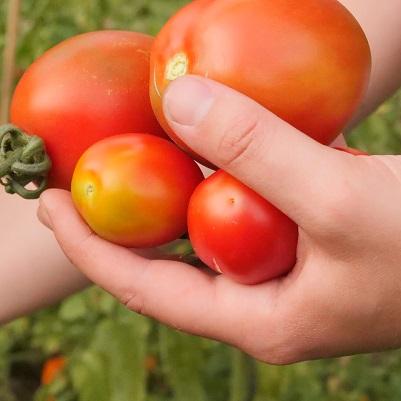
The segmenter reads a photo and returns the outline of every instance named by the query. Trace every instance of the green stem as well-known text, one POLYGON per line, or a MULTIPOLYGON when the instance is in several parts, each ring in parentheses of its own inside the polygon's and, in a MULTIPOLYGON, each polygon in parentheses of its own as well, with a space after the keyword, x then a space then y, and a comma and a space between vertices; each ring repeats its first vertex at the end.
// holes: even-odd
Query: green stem
POLYGON ((14 82, 16 49, 17 47, 18 31, 21 0, 8 0, 8 7, 6 23, 6 29, 4 41, 4 48, 2 56, 2 76, 0 86, 0 125, 8 121, 9 109, 10 99, 14 82))
POLYGON ((251 401, 254 399, 256 387, 256 364, 255 360, 235 348, 231 350, 232 357, 231 364, 232 368, 230 384, 230 401, 251 401))
POLYGON ((7 193, 13 194, 17 194, 26 199, 37 199, 47 186, 47 176, 51 167, 51 163, 50 159, 46 153, 44 144, 42 139, 36 136, 31 136, 11 124, 0 126, 0 183, 4 186, 7 193), (35 184, 35 189, 27 188, 29 184, 35 184))

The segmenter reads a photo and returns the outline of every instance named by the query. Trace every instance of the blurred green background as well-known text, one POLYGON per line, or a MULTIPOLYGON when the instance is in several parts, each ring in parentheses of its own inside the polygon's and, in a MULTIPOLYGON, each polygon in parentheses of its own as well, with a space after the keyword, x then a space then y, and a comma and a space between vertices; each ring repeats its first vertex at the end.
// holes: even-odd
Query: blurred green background
MULTIPOLYGON (((286 367, 274 367, 261 364, 222 344, 185 335, 166 328, 149 319, 129 313, 107 294, 95 287, 83 293, 74 296, 57 306, 14 322, 0 329, 0 401, 170 401, 370 401, 392 401, 401 399, 401 351, 304 363, 286 367), (41 369, 46 360, 55 355, 65 355, 68 365, 50 386, 40 386, 41 369)), ((118 28, 141 31, 156 34, 163 24, 187 0, 22 0, 16 62, 16 81, 30 63, 48 48, 67 37, 90 30, 118 28)), ((349 135, 350 145, 378 154, 401 153, 401 93, 398 93, 349 135)), ((3 51, 7 1, 0 2, 0 55, 3 51)))

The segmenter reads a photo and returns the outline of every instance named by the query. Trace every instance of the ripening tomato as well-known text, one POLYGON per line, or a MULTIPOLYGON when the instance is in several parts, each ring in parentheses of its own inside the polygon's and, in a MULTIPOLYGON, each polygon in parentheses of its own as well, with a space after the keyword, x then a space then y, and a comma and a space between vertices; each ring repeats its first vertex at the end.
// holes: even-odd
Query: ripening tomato
POLYGON ((356 109, 366 89, 370 73, 371 61, 370 49, 365 35, 355 18, 337 0, 195 0, 180 11, 168 22, 158 35, 152 48, 150 86, 152 106, 159 121, 171 137, 186 150, 191 151, 172 132, 164 118, 162 107, 162 96, 169 83, 180 76, 187 74, 201 75, 225 84, 247 95, 289 123, 323 144, 330 144, 344 127, 356 109))
POLYGON ((52 383, 60 372, 64 369, 66 363, 66 359, 62 356, 57 356, 59 357, 54 357, 47 360, 44 365, 42 370, 41 377, 41 383, 44 385, 48 385, 52 383))
POLYGON ((92 144, 106 137, 127 132, 149 132, 166 137, 153 114, 149 98, 149 69, 150 49, 154 38, 140 33, 119 31, 99 31, 84 34, 68 39, 48 51, 31 65, 21 79, 13 96, 11 107, 11 122, 27 133, 37 135, 43 139, 53 165, 49 179, 49 187, 69 189, 74 168, 80 156, 92 144))
POLYGON ((91 228, 102 238, 123 246, 135 248, 142 248, 158 246, 172 241, 180 237, 187 231, 187 211, 190 198, 197 185, 204 179, 199 167, 194 161, 171 142, 158 137, 146 134, 128 134, 108 138, 96 143, 85 152, 77 164, 72 181, 72 196, 78 211, 91 228))
MULTIPOLYGON (((47 360, 44 365, 41 374, 41 385, 50 385, 54 382, 57 377, 64 369, 66 364, 66 360, 64 356, 57 356, 59 357, 54 357, 47 360)), ((53 396, 49 395, 46 401, 57 401, 53 396)))
POLYGON ((191 198, 188 213, 188 226, 190 239, 197 255, 204 263, 217 272, 224 274, 236 281, 245 284, 257 284, 282 275, 291 270, 295 264, 298 238, 298 228, 295 223, 261 196, 224 171, 219 170, 199 185, 191 198))

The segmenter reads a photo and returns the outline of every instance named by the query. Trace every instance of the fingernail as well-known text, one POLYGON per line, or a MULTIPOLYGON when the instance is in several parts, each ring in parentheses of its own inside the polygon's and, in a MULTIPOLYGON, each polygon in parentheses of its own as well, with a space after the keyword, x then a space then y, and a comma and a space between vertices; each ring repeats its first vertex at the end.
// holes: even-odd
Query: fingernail
POLYGON ((171 83, 168 88, 163 100, 164 106, 164 112, 167 119, 177 124, 188 126, 196 126, 200 124, 209 112, 214 101, 214 97, 209 85, 200 78, 188 77, 182 77, 171 83))
POLYGON ((52 230, 52 222, 46 205, 41 196, 39 203, 39 206, 37 214, 39 221, 44 225, 51 230, 52 230))

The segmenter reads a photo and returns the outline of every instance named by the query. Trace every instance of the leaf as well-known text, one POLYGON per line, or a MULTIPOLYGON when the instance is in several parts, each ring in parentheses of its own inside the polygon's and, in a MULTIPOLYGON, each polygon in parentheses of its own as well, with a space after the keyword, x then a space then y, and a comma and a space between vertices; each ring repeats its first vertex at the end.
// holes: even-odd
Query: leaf
POLYGON ((395 96, 386 102, 374 113, 351 132, 348 138, 350 145, 367 151, 373 154, 401 154, 401 90, 395 96))
POLYGON ((80 401, 145 401, 146 397, 147 372, 145 368, 145 362, 147 347, 147 339, 150 327, 150 323, 148 319, 129 313, 129 318, 105 319, 98 325, 92 341, 83 357, 72 363, 72 374, 74 386, 80 395, 80 401))
POLYGON ((61 306, 59 312, 59 316, 62 320, 67 321, 72 321, 83 318, 87 315, 88 309, 84 298, 80 295, 76 295, 71 297, 65 301, 61 306))
POLYGON ((100 353, 89 350, 87 352, 83 353, 76 363, 71 363, 70 369, 73 385, 79 395, 79 401, 110 401, 110 390, 108 376, 107 364, 105 358, 100 353))
POLYGON ((211 400, 210 396, 206 396, 202 381, 202 367, 205 362, 202 350, 202 339, 178 332, 161 325, 160 324, 159 329, 160 352, 166 377, 174 393, 174 400, 179 401, 202 401, 211 400))

